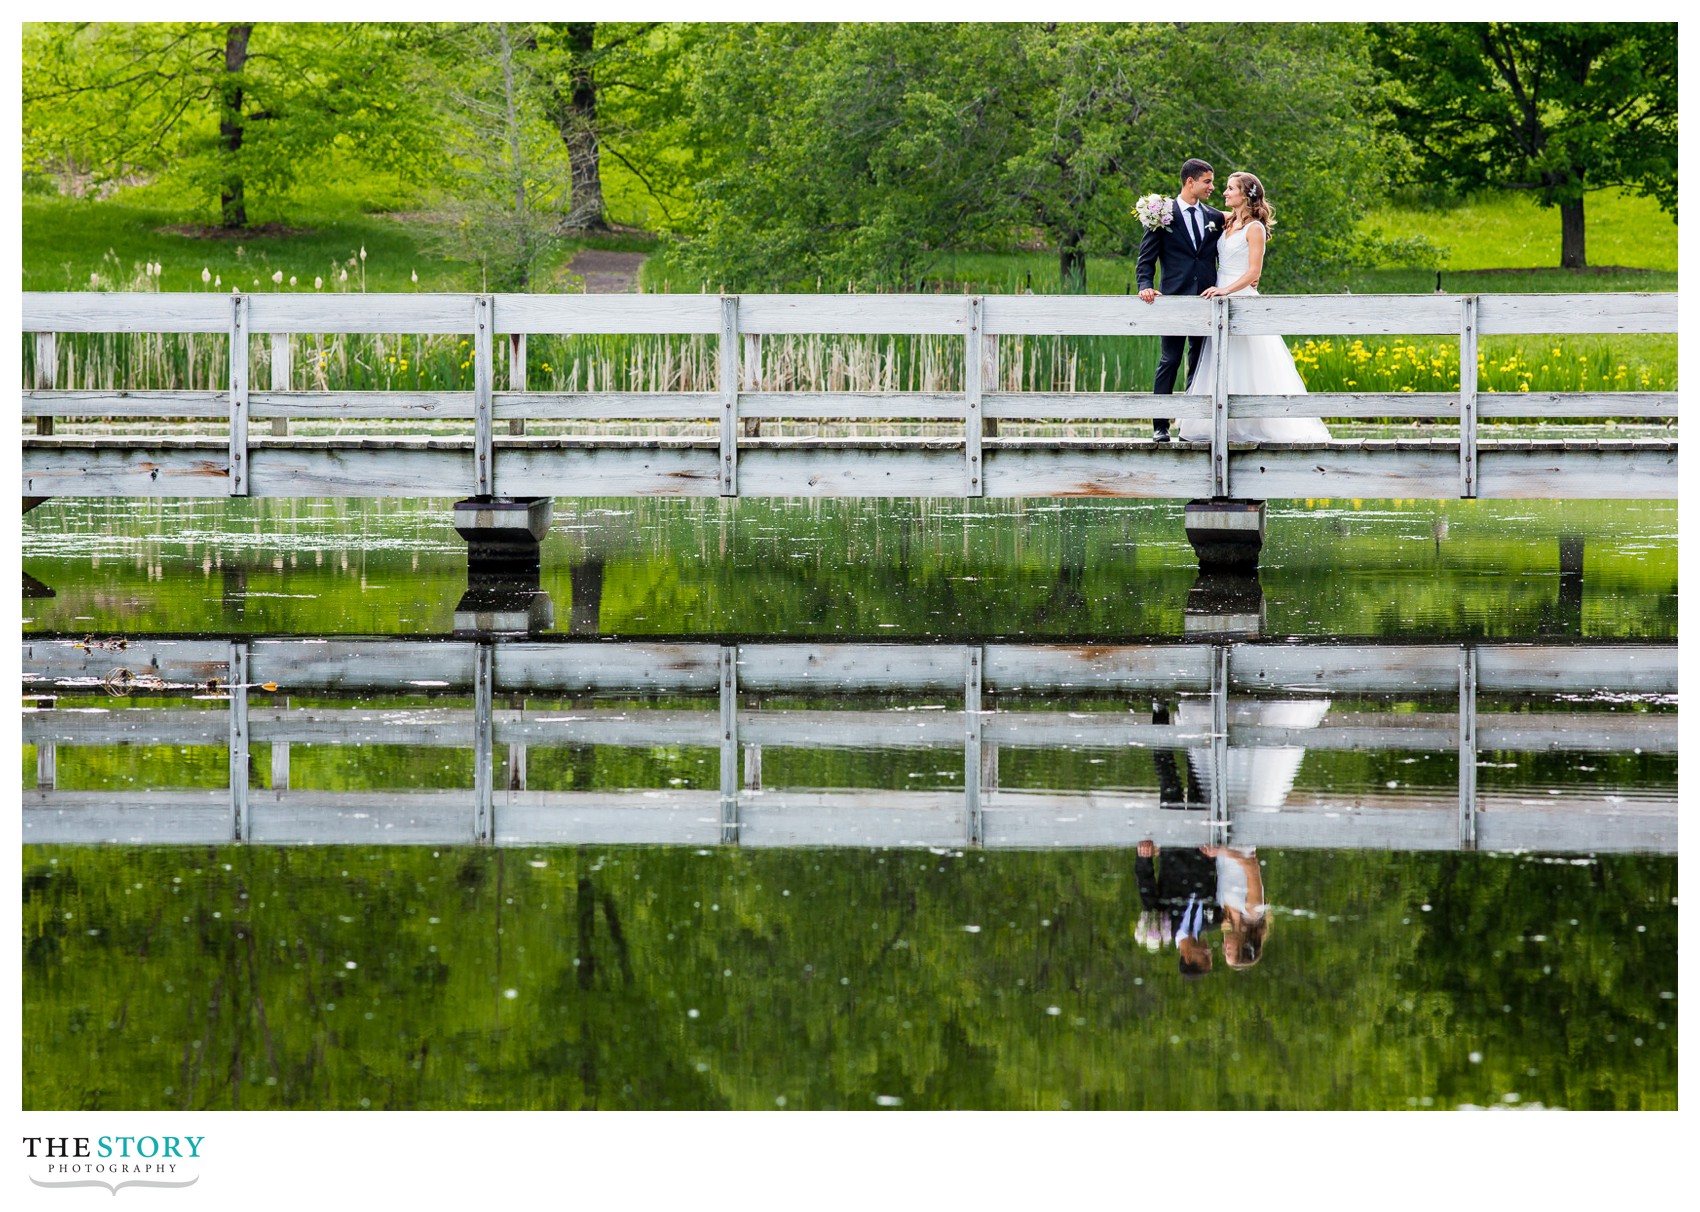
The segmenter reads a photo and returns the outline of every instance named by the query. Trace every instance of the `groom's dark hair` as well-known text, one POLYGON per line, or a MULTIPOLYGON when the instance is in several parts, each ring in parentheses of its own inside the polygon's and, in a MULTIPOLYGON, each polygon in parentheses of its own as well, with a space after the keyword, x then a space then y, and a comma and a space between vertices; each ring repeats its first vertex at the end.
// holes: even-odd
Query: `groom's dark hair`
POLYGON ((1190 158, 1184 162, 1181 168, 1181 179, 1183 187, 1187 182, 1207 174, 1213 174, 1213 167, 1208 163, 1198 158, 1190 158))

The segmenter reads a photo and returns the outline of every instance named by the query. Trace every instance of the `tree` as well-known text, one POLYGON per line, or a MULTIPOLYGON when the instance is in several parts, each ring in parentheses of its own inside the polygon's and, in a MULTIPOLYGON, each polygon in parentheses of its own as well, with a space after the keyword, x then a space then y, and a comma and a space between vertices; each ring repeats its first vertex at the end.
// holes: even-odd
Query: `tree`
POLYGON ((1056 250, 1063 288, 1084 291, 1090 255, 1131 255, 1139 240, 1131 204, 1143 191, 1177 189, 1179 164, 1189 155, 1204 154, 1223 168, 1250 167, 1285 205, 1277 264, 1286 284, 1305 281, 1344 254, 1359 207, 1351 200, 1380 173, 1368 119, 1360 109, 1370 73, 1362 35, 1352 26, 1030 23, 730 27, 701 43, 692 60, 692 126, 705 155, 696 208, 682 225, 684 266, 730 286, 814 283, 914 284, 952 248, 1016 245, 1037 237, 1056 250))
POLYGON ((533 30, 525 25, 490 23, 451 25, 434 44, 425 75, 438 102, 444 164, 441 172, 444 200, 440 217, 444 241, 455 256, 479 267, 481 290, 524 291, 554 244, 563 180, 549 157, 555 152, 539 101, 549 88, 538 76, 533 30))
POLYGON ((26 24, 24 31, 23 84, 25 165, 98 183, 122 181, 135 173, 170 174, 217 202, 221 226, 239 229, 250 223, 250 203, 258 194, 265 209, 274 210, 293 182, 335 145, 371 162, 404 165, 417 153, 426 133, 418 124, 401 120, 413 104, 405 80, 392 69, 395 50, 411 36, 407 27, 355 23, 333 24, 179 23, 26 24))
POLYGON ((1677 33, 1673 23, 1490 23, 1470 24, 1380 24, 1373 26, 1376 62, 1393 80, 1385 109, 1392 123, 1416 148, 1419 172, 1467 188, 1492 187, 1534 191, 1541 206, 1560 208, 1562 268, 1586 267, 1584 197, 1590 191, 1618 185, 1657 199, 1665 210, 1675 214, 1677 157, 1677 33))

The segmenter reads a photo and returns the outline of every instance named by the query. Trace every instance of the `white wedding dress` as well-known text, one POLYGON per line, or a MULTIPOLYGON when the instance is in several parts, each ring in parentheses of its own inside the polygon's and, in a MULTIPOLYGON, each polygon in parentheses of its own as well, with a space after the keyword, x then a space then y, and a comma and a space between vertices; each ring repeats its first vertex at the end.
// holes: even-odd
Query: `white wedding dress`
MULTIPOLYGON (((1228 337, 1227 385, 1230 395, 1302 395, 1307 390, 1282 337, 1273 334, 1228 337)), ((1228 441, 1233 442, 1326 442, 1330 436, 1325 424, 1318 418, 1267 418, 1235 420, 1229 403, 1228 441)), ((1221 237, 1218 246, 1218 282, 1232 283, 1248 271, 1250 263, 1249 245, 1245 228, 1221 237)), ((1188 383, 1187 395, 1214 395, 1214 337, 1207 337, 1202 346, 1195 377, 1188 383)), ((1181 419, 1179 435, 1181 441, 1211 441, 1212 423, 1208 417, 1181 419)), ((1255 288, 1247 287, 1228 297, 1232 299, 1257 295, 1255 288)))

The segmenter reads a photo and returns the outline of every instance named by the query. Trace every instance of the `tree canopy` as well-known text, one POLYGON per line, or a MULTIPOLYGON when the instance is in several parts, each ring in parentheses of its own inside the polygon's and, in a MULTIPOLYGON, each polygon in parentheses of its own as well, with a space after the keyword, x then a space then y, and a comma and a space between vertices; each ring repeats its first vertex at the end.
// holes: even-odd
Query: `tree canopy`
POLYGON ((1415 176, 1468 188, 1491 187, 1534 191, 1541 205, 1561 209, 1562 267, 1586 267, 1584 196, 1589 191, 1618 185, 1655 198, 1675 215, 1677 170, 1677 37, 1673 23, 1484 23, 1468 24, 1424 23, 1374 25, 1375 62, 1394 82, 1386 101, 1386 114, 1416 150, 1415 176))

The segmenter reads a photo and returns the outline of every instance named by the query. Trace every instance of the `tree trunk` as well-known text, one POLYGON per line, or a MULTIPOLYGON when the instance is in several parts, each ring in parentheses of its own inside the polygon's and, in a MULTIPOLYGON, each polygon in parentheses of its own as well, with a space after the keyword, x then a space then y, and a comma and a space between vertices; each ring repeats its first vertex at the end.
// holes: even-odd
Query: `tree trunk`
POLYGON ((242 73, 245 67, 253 24, 235 24, 227 28, 225 48, 225 75, 220 84, 221 98, 220 137, 226 165, 221 186, 221 225, 225 228, 242 228, 247 226, 244 182, 238 158, 244 136, 242 73))
POLYGON ((1561 267, 1568 269, 1586 269, 1586 240, 1583 199, 1579 196, 1575 200, 1559 202, 1561 222, 1561 267))
POLYGON ((600 150, 597 122, 597 93, 592 66, 596 22, 574 22, 563 25, 572 58, 570 73, 570 95, 565 96, 558 90, 552 90, 547 111, 568 152, 571 190, 570 208, 562 226, 584 230, 609 230, 600 180, 600 150))
POLYGON ((1086 294, 1087 274, 1086 253, 1078 246, 1082 233, 1070 232, 1064 234, 1059 250, 1060 291, 1065 294, 1086 294))

